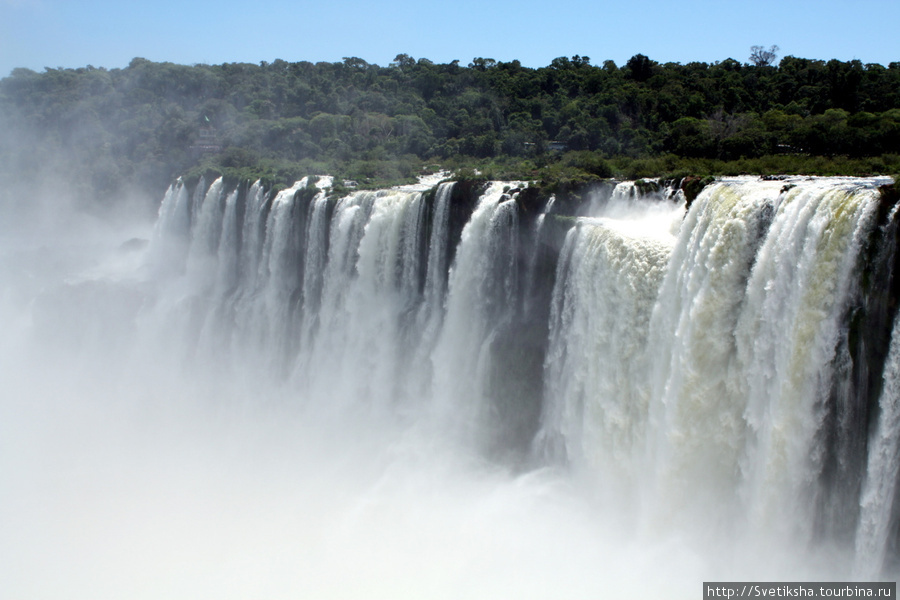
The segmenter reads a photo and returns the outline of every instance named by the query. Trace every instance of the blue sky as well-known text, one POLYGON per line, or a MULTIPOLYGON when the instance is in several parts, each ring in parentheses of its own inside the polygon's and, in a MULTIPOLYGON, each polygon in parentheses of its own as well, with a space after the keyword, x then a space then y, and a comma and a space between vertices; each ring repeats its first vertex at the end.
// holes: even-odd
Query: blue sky
POLYGON ((101 0, 0 0, 0 77, 18 66, 40 71, 45 67, 125 67, 134 56, 183 64, 270 61, 279 58, 289 61, 337 61, 351 55, 385 66, 400 52, 442 63, 458 59, 465 65, 478 56, 505 61, 518 59, 528 67, 546 66, 557 56, 587 55, 595 65, 612 58, 619 65, 638 52, 660 62, 712 62, 729 58, 746 61, 752 45, 780 45, 780 56, 849 60, 886 64, 900 60, 900 42, 896 24, 900 22, 900 0, 757 0, 739 3, 732 0, 633 1, 577 0, 565 2, 458 0, 453 2, 333 0, 316 2, 277 0, 204 2, 196 0, 140 2, 101 0))

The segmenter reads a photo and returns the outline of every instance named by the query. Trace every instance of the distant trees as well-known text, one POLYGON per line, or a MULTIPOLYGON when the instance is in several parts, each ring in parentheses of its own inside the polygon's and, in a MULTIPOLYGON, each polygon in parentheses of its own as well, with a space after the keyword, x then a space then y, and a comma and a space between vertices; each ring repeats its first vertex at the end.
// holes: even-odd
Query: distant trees
MULTIPOLYGON (((404 165, 405 173, 418 161, 438 163, 462 157, 556 160, 551 148, 596 154, 602 159, 621 157, 640 159, 670 154, 688 158, 734 160, 777 154, 844 155, 854 157, 900 154, 900 63, 882 65, 785 57, 775 66, 776 47, 754 46, 749 65, 730 59, 715 63, 661 64, 639 53, 620 66, 608 60, 595 67, 587 56, 560 57, 539 69, 477 56, 466 68, 457 61, 442 65, 401 53, 385 68, 352 56, 335 63, 286 62, 182 66, 136 58, 124 69, 49 69, 41 73, 19 68, 0 82, 0 118, 10 134, 0 137, 0 169, 35 178, 53 148, 69 158, 72 176, 83 177, 85 189, 111 198, 130 185, 158 190, 174 176, 203 162, 303 163, 319 171, 363 164, 368 173, 376 162, 404 165), (221 147, 222 159, 201 153, 221 147), (214 136, 214 142, 198 144, 200 136, 214 136)), ((604 173, 604 166, 579 153, 578 169, 604 173)))
POLYGON ((640 82, 646 81, 652 74, 652 67, 654 63, 646 56, 638 53, 628 60, 625 67, 633 80, 640 82))
POLYGON ((752 46, 751 49, 750 62, 756 66, 771 66, 777 57, 777 53, 780 48, 776 45, 771 45, 767 51, 763 46, 752 46))

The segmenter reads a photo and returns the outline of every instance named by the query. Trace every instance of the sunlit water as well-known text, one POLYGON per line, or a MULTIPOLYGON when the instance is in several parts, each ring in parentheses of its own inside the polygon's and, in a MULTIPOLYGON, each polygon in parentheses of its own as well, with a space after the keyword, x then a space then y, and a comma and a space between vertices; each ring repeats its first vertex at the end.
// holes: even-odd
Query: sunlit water
POLYGON ((109 230, 99 223, 72 223, 68 237, 3 236, 0 359, 0 587, 9 598, 697 598, 703 581, 833 579, 877 576, 884 558, 895 478, 896 347, 888 358, 883 419, 866 466, 859 531, 849 542, 822 534, 816 517, 828 419, 822 404, 837 377, 834 366, 865 242, 876 232, 874 183, 857 180, 798 180, 795 186, 741 179, 713 184, 685 211, 683 198, 639 197, 628 183, 597 199, 562 239, 550 279, 538 273, 553 202, 536 218, 518 208, 515 183, 494 183, 481 192, 460 230, 453 234, 450 183, 327 198, 327 180, 303 181, 271 198, 258 186, 230 191, 221 180, 195 191, 173 185, 152 230, 109 230), (508 342, 528 328, 544 335, 534 393, 541 406, 527 408, 517 381, 535 354, 508 342), (547 287, 547 321, 536 318, 541 286, 547 287), (135 236, 151 240, 149 246, 120 244, 135 236))

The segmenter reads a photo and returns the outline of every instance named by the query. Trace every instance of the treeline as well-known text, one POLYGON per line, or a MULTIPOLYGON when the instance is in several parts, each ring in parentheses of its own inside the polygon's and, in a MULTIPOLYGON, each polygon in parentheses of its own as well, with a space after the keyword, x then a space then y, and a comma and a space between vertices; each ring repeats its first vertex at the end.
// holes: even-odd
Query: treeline
POLYGON ((900 62, 883 65, 786 57, 776 66, 757 66, 728 59, 718 63, 660 64, 638 54, 619 67, 611 61, 593 66, 588 57, 557 58, 547 67, 534 69, 478 57, 468 65, 435 63, 401 54, 386 68, 352 57, 336 63, 286 62, 184 66, 135 58, 126 69, 47 69, 41 73, 19 68, 0 82, 0 118, 7 133, 0 142, 0 167, 15 177, 36 176, 49 167, 78 174, 85 190, 105 197, 117 194, 125 183, 158 190, 174 176, 194 168, 243 169, 284 179, 311 172, 329 171, 366 182, 408 178, 428 164, 464 164, 469 160, 501 160, 533 170, 562 162, 598 176, 614 175, 618 165, 640 160, 697 161, 772 165, 772 156, 792 157, 783 164, 804 164, 797 157, 879 158, 855 163, 874 171, 891 172, 900 162, 900 62))

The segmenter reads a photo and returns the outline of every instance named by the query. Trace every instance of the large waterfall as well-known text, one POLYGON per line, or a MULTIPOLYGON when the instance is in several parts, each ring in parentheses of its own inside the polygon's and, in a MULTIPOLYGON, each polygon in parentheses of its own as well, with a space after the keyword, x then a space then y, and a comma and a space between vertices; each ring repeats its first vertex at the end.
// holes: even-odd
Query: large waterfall
POLYGON ((23 597, 59 597, 63 579, 74 582, 72 598, 126 594, 151 597, 238 597, 390 598, 404 597, 698 597, 702 580, 870 579, 893 576, 900 561, 900 333, 894 272, 898 214, 878 193, 883 180, 845 178, 721 179, 688 201, 680 190, 629 182, 599 186, 579 196, 540 196, 525 182, 443 182, 334 196, 330 177, 308 177, 274 193, 260 183, 175 182, 166 193, 147 248, 124 251, 34 292, 34 302, 3 296, 4 324, 16 337, 4 344, 4 431, 9 483, 21 486, 9 508, 25 512, 24 525, 0 519, 20 553, 0 541, 1 559, 20 565, 22 574, 0 571, 23 597), (61 575, 39 582, 46 546, 61 575))

